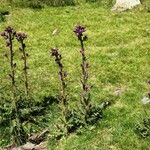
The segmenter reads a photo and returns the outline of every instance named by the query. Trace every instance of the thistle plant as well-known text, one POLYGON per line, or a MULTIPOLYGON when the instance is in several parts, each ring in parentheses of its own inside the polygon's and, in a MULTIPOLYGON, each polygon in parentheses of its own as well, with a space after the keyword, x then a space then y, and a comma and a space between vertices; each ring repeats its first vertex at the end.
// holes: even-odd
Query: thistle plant
POLYGON ((86 56, 85 52, 84 43, 87 39, 87 36, 82 34, 86 31, 86 28, 82 26, 77 26, 74 31, 74 32, 76 35, 80 43, 81 49, 80 48, 81 60, 82 61, 81 64, 82 75, 81 78, 81 84, 82 88, 81 93, 80 102, 83 109, 81 109, 85 112, 83 112, 84 116, 84 121, 87 122, 89 112, 91 108, 91 104, 90 91, 90 85, 88 83, 89 72, 88 74, 89 62, 88 64, 86 56))
POLYGON ((6 41, 6 46, 9 50, 9 54, 8 58, 10 67, 10 75, 9 73, 11 83, 12 99, 12 110, 11 110, 13 114, 12 119, 11 117, 12 130, 13 142, 19 145, 23 143, 24 139, 24 137, 22 133, 24 132, 21 124, 20 121, 19 111, 17 103, 17 94, 16 77, 16 63, 14 61, 14 55, 15 53, 13 47, 13 42, 15 35, 16 37, 16 32, 13 28, 8 26, 5 30, 5 31, 1 33, 1 35, 6 41))
POLYGON ((25 94, 27 96, 29 95, 29 91, 28 76, 28 69, 27 60, 28 54, 25 49, 26 47, 25 42, 24 44, 24 40, 28 37, 27 36, 25 33, 21 32, 17 32, 15 36, 17 40, 20 44, 19 50, 22 52, 22 58, 24 66, 23 68, 24 74, 24 80, 25 94))
POLYGON ((6 48, 7 46, 9 50, 10 56, 9 60, 11 73, 9 75, 11 79, 11 84, 13 96, 14 100, 16 96, 16 88, 15 73, 16 63, 14 63, 14 57, 13 42, 14 38, 16 34, 16 32, 13 28, 9 27, 7 27, 4 32, 1 33, 1 35, 6 41, 6 48))
POLYGON ((56 48, 52 48, 51 50, 51 54, 55 59, 55 61, 57 65, 59 70, 58 72, 60 84, 60 100, 59 98, 60 107, 62 114, 62 118, 63 118, 62 120, 64 124, 65 130, 66 135, 68 132, 68 118, 67 120, 68 116, 67 118, 68 114, 68 105, 66 91, 67 84, 66 83, 66 79, 67 75, 65 71, 64 70, 64 65, 62 63, 62 57, 58 49, 56 48))
POLYGON ((74 30, 74 32, 76 35, 80 43, 80 47, 81 47, 80 51, 81 57, 81 85, 82 89, 81 90, 80 102, 81 106, 81 111, 82 117, 84 121, 85 124, 89 124, 94 123, 99 119, 102 117, 102 112, 100 107, 96 107, 92 105, 91 100, 91 92, 90 94, 91 87, 88 82, 89 78, 89 70, 88 72, 89 67, 89 63, 87 62, 87 58, 86 56, 84 43, 86 42, 88 38, 87 36, 83 34, 86 30, 87 29, 83 26, 76 26, 74 30))

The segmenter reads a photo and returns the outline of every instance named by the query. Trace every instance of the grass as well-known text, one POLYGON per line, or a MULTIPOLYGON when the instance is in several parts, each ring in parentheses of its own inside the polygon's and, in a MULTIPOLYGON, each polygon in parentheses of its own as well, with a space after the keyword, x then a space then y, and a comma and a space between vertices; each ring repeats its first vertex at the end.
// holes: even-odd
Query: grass
MULTIPOLYGON (((28 34, 27 47, 30 56, 29 59, 29 64, 30 68, 29 72, 32 95, 39 101, 44 96, 57 95, 58 89, 57 73, 55 69, 53 60, 50 56, 50 48, 56 46, 61 49, 63 60, 69 75, 68 87, 69 95, 71 103, 70 107, 74 107, 79 98, 80 84, 79 86, 80 74, 80 68, 79 45, 72 30, 76 24, 84 24, 87 28, 87 34, 89 38, 86 47, 89 61, 91 66, 90 71, 90 81, 93 86, 92 93, 92 101, 98 104, 105 100, 113 100, 114 104, 105 111, 103 120, 97 125, 82 131, 81 135, 74 134, 65 139, 61 140, 55 149, 62 150, 110 150, 148 150, 150 146, 149 139, 142 139, 136 135, 134 131, 135 125, 141 121, 145 116, 142 105, 140 101, 144 97, 148 90, 148 86, 146 82, 149 76, 150 56, 150 44, 149 40, 150 36, 150 13, 147 12, 148 2, 147 4, 139 7, 133 10, 121 13, 112 13, 110 9, 96 4, 88 4, 69 7, 57 7, 59 8, 46 7, 40 10, 35 10, 27 8, 20 8, 8 7, 4 4, 5 8, 9 9, 10 13, 5 22, 0 23, 0 31, 3 31, 6 26, 9 25, 13 26, 18 31, 23 31, 28 34), (120 96, 115 96, 114 93, 117 89, 121 89, 121 93, 120 96), (53 37, 52 32, 56 29, 58 30, 58 34, 53 37)), ((2 56, 5 54, 4 41, 0 37, 0 62, 1 68, 0 73, 1 87, 7 83, 7 64, 2 56)), ((19 53, 16 51, 16 57, 19 57, 19 53)), ((18 79, 22 75, 18 72, 18 79)), ((21 64, 18 60, 18 68, 21 64)), ((9 92, 7 89, 5 93, 9 92)))

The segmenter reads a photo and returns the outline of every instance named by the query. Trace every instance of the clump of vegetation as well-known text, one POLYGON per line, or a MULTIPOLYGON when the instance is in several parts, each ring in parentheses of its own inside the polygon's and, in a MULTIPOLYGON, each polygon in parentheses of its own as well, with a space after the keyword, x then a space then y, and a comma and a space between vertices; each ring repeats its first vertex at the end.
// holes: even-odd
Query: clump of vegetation
POLYGON ((99 0, 86 0, 86 2, 97 2, 99 0))
POLYGON ((11 27, 7 27, 4 32, 1 33, 1 35, 6 41, 6 48, 7 46, 9 50, 9 54, 8 58, 9 62, 10 70, 9 78, 11 83, 11 87, 12 97, 11 96, 12 101, 11 105, 12 105, 11 111, 13 112, 13 117, 12 115, 10 122, 11 120, 12 129, 12 131, 11 129, 13 143, 17 143, 15 144, 19 145, 25 142, 26 136, 25 132, 24 131, 21 123, 19 111, 17 103, 18 99, 17 93, 16 76, 16 66, 17 66, 14 60, 14 55, 15 53, 13 47, 13 41, 16 35, 16 31, 12 28, 11 27))
POLYGON ((48 6, 64 6, 75 5, 75 1, 73 0, 31 0, 33 1, 29 0, 8 0, 11 5, 26 7, 29 7, 35 9, 40 9, 44 7, 45 5, 48 6))
POLYGON ((143 122, 137 125, 136 129, 136 133, 142 137, 145 138, 150 137, 150 118, 145 118, 147 119, 143 119, 143 122))
POLYGON ((85 126, 88 124, 94 124, 102 118, 102 107, 97 107, 91 103, 91 95, 90 91, 91 87, 88 82, 89 76, 88 72, 89 66, 89 62, 88 64, 85 52, 84 43, 87 39, 87 36, 83 35, 83 34, 85 31, 85 27, 81 26, 77 26, 74 31, 80 43, 81 49, 80 48, 81 60, 82 60, 81 65, 81 86, 80 101, 79 105, 80 107, 78 111, 77 109, 69 110, 68 107, 69 101, 67 100, 66 87, 67 87, 66 80, 67 73, 64 70, 64 66, 62 62, 62 57, 58 49, 56 48, 52 48, 51 51, 52 56, 55 58, 55 61, 59 69, 58 73, 59 77, 60 85, 60 92, 59 105, 61 112, 61 123, 56 125, 58 130, 61 132, 57 138, 61 138, 61 136, 65 135, 65 136, 72 132, 76 131, 77 129, 85 126))
MULTIPOLYGON (((139 123, 136 128, 136 133, 140 135, 140 136, 144 138, 149 137, 150 137, 150 119, 149 114, 146 109, 146 107, 144 107, 144 111, 146 116, 143 120, 143 122, 139 123)), ((144 99, 142 101, 143 105, 150 105, 150 91, 145 98, 144 96, 144 99)), ((150 84, 150 79, 148 82, 149 86, 150 84)))
POLYGON ((45 4, 49 6, 64 6, 75 5, 75 0, 45 0, 45 4))
POLYGON ((3 16, 0 12, 0 22, 4 22, 5 20, 4 14, 3 16))
MULTIPOLYGON (((30 135, 32 131, 32 124, 40 125, 39 124, 36 118, 44 115, 47 109, 46 108, 51 104, 47 101, 56 101, 51 97, 49 100, 45 99, 44 106, 42 102, 40 103, 33 102, 32 98, 30 97, 30 93, 28 77, 28 69, 29 69, 27 61, 28 54, 26 51, 26 47, 25 40, 28 36, 22 32, 16 32, 12 27, 7 27, 3 33, 1 34, 6 41, 6 45, 9 49, 9 55, 5 55, 8 59, 11 73, 9 74, 10 78, 11 86, 12 99, 12 103, 8 104, 8 107, 5 107, 5 103, 8 100, 4 100, 3 106, 0 108, 2 112, 2 116, 1 124, 8 127, 12 126, 12 132, 13 144, 20 145, 26 142, 30 135), (18 42, 20 46, 19 47, 22 56, 21 59, 23 63, 23 75, 24 87, 24 91, 17 90, 20 88, 17 81, 16 74, 17 66, 15 62, 14 41, 15 37, 18 42), (10 105, 12 105, 11 110, 9 108, 10 105), (10 119, 10 124, 8 123, 10 119)), ((85 27, 81 26, 77 26, 74 31, 80 43, 81 67, 81 93, 79 106, 81 106, 79 110, 75 109, 69 110, 69 101, 67 98, 67 85, 66 80, 67 74, 64 70, 64 66, 62 60, 62 56, 57 48, 51 48, 51 54, 54 58, 56 63, 58 67, 58 73, 60 85, 60 93, 59 95, 58 106, 60 109, 61 114, 59 118, 60 123, 56 124, 58 135, 56 135, 56 139, 60 139, 62 136, 66 136, 70 133, 75 131, 79 128, 86 126, 88 124, 95 124, 98 120, 102 118, 102 107, 98 107, 91 103, 91 87, 89 84, 89 71, 88 73, 89 66, 86 55, 85 51, 84 42, 86 42, 88 38, 84 33, 86 31, 85 27)))
POLYGON ((5 10, 1 9, 3 10, 0 9, 0 22, 4 22, 5 20, 5 16, 8 15, 9 15, 9 11, 5 10))
POLYGON ((0 112, 1 112, 0 123, 1 127, 3 127, 5 131, 6 132, 10 133, 10 140, 13 144, 17 145, 21 145, 25 143, 32 132, 33 132, 34 128, 31 127, 34 126, 43 126, 41 125, 40 125, 38 120, 44 115, 47 113, 47 108, 53 103, 57 100, 53 97, 46 97, 42 100, 39 102, 35 102, 33 98, 31 97, 30 92, 28 80, 28 65, 27 60, 28 54, 26 51, 25 39, 28 38, 26 34, 22 32, 17 32, 11 27, 7 27, 4 32, 1 33, 1 35, 6 41, 6 46, 9 50, 9 52, 4 55, 7 59, 9 62, 10 71, 9 75, 9 79, 11 91, 10 96, 8 95, 9 96, 2 95, 1 97, 0 112), (21 60, 23 60, 23 78, 20 79, 24 81, 24 90, 21 89, 18 81, 17 75, 16 73, 18 68, 16 63, 15 62, 16 60, 14 48, 15 37, 19 44, 20 44, 19 51, 20 49, 22 55, 21 60), (7 130, 10 129, 10 131, 7 130))
POLYGON ((22 7, 28 7, 34 9, 39 9, 43 8, 43 5, 40 0, 31 0, 33 1, 27 0, 7 0, 8 2, 11 6, 22 7))

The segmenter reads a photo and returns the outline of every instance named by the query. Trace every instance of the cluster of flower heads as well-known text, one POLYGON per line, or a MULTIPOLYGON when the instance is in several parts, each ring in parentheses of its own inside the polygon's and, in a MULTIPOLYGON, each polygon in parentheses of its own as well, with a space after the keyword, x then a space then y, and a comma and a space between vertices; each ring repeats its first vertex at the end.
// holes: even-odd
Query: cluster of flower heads
POLYGON ((16 32, 12 27, 8 26, 5 30, 5 31, 1 33, 1 36, 3 36, 7 38, 8 38, 8 34, 12 34, 15 35, 16 33, 16 32))
POLYGON ((11 46, 11 42, 9 41, 13 40, 16 34, 16 32, 12 27, 8 26, 1 34, 1 35, 6 41, 6 46, 9 47, 11 46))
POLYGON ((86 27, 79 25, 80 26, 76 26, 74 30, 74 32, 78 38, 80 40, 85 41, 87 38, 87 36, 83 36, 83 34, 86 30, 86 27))
POLYGON ((19 42, 23 41, 26 37, 27 39, 27 35, 25 33, 21 32, 16 32, 12 27, 8 26, 1 34, 1 35, 6 41, 6 46, 9 47, 11 46, 11 39, 12 41, 15 37, 19 42))

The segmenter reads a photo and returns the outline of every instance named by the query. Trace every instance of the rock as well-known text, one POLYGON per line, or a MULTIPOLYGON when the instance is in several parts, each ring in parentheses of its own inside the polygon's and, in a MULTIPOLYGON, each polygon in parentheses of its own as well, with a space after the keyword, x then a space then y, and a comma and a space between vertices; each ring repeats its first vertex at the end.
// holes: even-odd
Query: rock
POLYGON ((47 142, 44 142, 45 138, 46 140, 47 134, 50 132, 48 131, 50 130, 46 129, 41 132, 42 133, 32 135, 28 140, 30 141, 25 144, 18 147, 16 145, 12 144, 11 144, 7 146, 6 147, 7 150, 47 150, 47 142))
POLYGON ((124 89, 120 88, 116 88, 114 92, 113 93, 114 96, 121 96, 124 91, 124 89))
POLYGON ((150 104, 150 98, 149 97, 145 97, 141 100, 144 105, 149 104, 150 104))
POLYGON ((116 0, 116 2, 112 9, 112 11, 118 11, 119 12, 124 11, 130 9, 131 9, 136 6, 140 4, 141 4, 140 0, 116 0))
POLYGON ((35 150, 47 150, 47 142, 41 142, 41 143, 35 146, 34 149, 35 150))
POLYGON ((29 141, 32 143, 36 144, 40 144, 41 142, 45 140, 46 137, 49 132, 49 131, 50 130, 46 129, 39 134, 35 134, 30 137, 29 136, 29 141))
POLYGON ((12 150, 15 146, 16 148, 16 145, 12 143, 13 144, 10 144, 5 147, 7 150, 12 150))
POLYGON ((35 146, 35 144, 29 142, 28 141, 25 145, 21 146, 22 150, 34 150, 35 146))
POLYGON ((25 150, 21 148, 23 147, 15 147, 12 149, 10 150, 25 150))
POLYGON ((47 142, 41 142, 40 144, 36 144, 38 145, 28 142, 27 143, 21 146, 12 148, 13 149, 8 149, 11 150, 47 150, 47 142))

